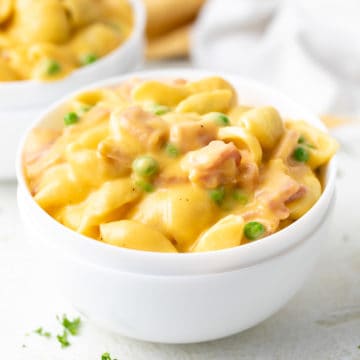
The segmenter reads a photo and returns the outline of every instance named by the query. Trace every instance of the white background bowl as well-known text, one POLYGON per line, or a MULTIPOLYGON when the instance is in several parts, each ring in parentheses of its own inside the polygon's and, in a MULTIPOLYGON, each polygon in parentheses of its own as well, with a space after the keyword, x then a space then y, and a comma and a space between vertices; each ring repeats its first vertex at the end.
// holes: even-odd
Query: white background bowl
POLYGON ((116 49, 93 64, 76 70, 64 79, 53 82, 39 82, 34 80, 10 82, 0 82, 0 179, 10 179, 15 177, 15 157, 16 151, 21 134, 28 128, 31 123, 40 113, 44 109, 58 99, 80 87, 102 79, 122 74, 130 71, 134 71, 143 62, 144 40, 144 31, 146 20, 145 10, 141 0, 128 0, 133 9, 134 17, 134 27, 132 33, 128 39, 116 49))
MULTIPOLYGON (((271 315, 287 302, 301 286, 310 271, 319 252, 325 229, 322 225, 328 213, 333 198, 335 174, 335 164, 332 160, 328 167, 325 189, 317 203, 300 219, 288 227, 262 240, 234 248, 214 252, 187 254, 171 254, 144 252, 115 247, 95 241, 74 232, 58 223, 41 209, 32 198, 26 186, 22 170, 21 155, 24 139, 20 145, 17 163, 19 209, 31 241, 50 262, 55 272, 55 279, 78 310, 101 325, 127 336, 150 341, 176 343, 184 343, 210 340, 230 335, 254 325, 271 315)), ((254 105, 274 105, 283 116, 295 119, 304 119, 318 128, 325 129, 320 120, 284 96, 260 84, 235 76, 219 74, 234 85, 242 103, 254 105)), ((150 78, 175 77, 194 79, 214 74, 195 70, 172 70, 136 73, 104 81, 91 87, 117 84, 133 76, 150 78)), ((62 120, 53 116, 67 99, 57 103, 31 125, 48 125, 57 126, 62 120)))

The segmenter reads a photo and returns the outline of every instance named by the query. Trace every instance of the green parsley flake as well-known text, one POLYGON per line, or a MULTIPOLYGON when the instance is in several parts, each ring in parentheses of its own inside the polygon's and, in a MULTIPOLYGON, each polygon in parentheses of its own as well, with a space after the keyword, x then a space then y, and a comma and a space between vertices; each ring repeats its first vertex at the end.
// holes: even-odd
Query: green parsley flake
POLYGON ((62 349, 63 348, 70 346, 70 342, 68 340, 68 333, 65 329, 62 334, 57 335, 57 339, 61 345, 62 349))
POLYGON ((81 323, 81 321, 80 317, 76 318, 73 320, 69 320, 66 315, 63 315, 62 319, 61 320, 59 319, 62 325, 70 334, 74 336, 78 334, 81 323))
POLYGON ((34 333, 38 334, 39 335, 44 337, 51 338, 51 333, 47 331, 44 331, 42 327, 37 328, 35 331, 34 329, 34 333))
POLYGON ((103 353, 101 357, 101 360, 118 360, 114 358, 115 359, 112 359, 110 354, 107 352, 105 353, 103 353))

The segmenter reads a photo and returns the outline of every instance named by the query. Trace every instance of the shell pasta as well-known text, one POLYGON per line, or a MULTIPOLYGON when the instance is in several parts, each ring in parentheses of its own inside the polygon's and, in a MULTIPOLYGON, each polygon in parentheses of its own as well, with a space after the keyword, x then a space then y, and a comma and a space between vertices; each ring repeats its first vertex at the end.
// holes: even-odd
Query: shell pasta
POLYGON ((155 80, 132 79, 116 86, 83 92, 69 101, 56 113, 58 128, 35 128, 26 141, 23 156, 24 168, 29 188, 37 203, 61 224, 91 238, 117 246, 146 251, 173 252, 199 252, 225 249, 261 239, 289 225, 307 212, 322 194, 321 170, 337 151, 337 143, 325 133, 301 120, 285 120, 276 109, 270 106, 256 107, 238 102, 236 92, 231 84, 219 77, 209 77, 196 81, 188 81, 183 79, 155 80))
POLYGON ((90 64, 109 53, 125 41, 131 32, 133 24, 133 18, 131 6, 126 0, 89 0, 35 0, 2 0, 0 6, 0 81, 11 81, 31 79, 48 80, 54 80, 59 79, 67 75, 77 68, 90 64))

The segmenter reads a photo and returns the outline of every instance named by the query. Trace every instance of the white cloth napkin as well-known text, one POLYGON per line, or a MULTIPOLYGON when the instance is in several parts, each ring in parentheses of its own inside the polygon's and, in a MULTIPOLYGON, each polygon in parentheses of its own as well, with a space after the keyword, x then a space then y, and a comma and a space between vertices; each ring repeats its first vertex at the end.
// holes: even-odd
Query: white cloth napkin
POLYGON ((277 88, 317 113, 336 113, 344 115, 360 115, 360 0, 208 0, 194 28, 192 39, 192 59, 196 66, 222 71, 235 72, 247 77, 254 78, 277 88))

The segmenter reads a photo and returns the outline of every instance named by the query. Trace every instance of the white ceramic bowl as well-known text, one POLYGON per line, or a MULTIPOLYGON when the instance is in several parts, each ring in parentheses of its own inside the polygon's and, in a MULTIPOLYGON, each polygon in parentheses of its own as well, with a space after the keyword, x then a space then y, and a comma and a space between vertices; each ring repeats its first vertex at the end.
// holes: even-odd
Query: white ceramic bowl
POLYGON ((53 102, 78 88, 99 80, 118 75, 137 69, 143 60, 144 42, 144 31, 146 20, 145 10, 141 0, 128 0, 133 9, 134 15, 134 29, 128 40, 122 44, 116 49, 93 64, 76 70, 64 79, 57 81, 44 83, 31 80, 26 81, 6 82, 0 82, 0 152, 2 155, 0 159, 0 179, 10 179, 15 177, 15 157, 16 151, 21 135, 30 124, 32 119, 40 114, 41 111, 47 107, 53 102))
MULTIPOLYGON (((125 249, 98 242, 74 232, 58 223, 40 208, 29 193, 24 178, 21 161, 24 139, 19 148, 17 163, 19 209, 31 243, 37 246, 43 258, 48 258, 56 273, 54 279, 78 310, 102 326, 130 337, 156 342, 179 343, 197 342, 215 339, 239 332, 260 322, 281 308, 299 289, 308 275, 319 252, 326 228, 322 225, 328 214, 334 193, 335 165, 333 160, 328 167, 324 192, 309 212, 290 226, 262 240, 234 248, 205 253, 179 254, 154 253, 125 249)), ((301 118, 324 130, 320 120, 284 96, 260 84, 235 76, 220 74, 234 85, 243 103, 255 105, 271 104, 280 110, 282 115, 297 119, 301 118)), ((206 76, 212 73, 196 70, 171 70, 146 72, 127 75, 96 84, 92 87, 117 84, 133 76, 150 78, 179 77, 194 79, 206 76)), ((54 105, 33 123, 31 127, 51 124, 56 126, 53 115, 60 110, 66 99, 54 105)))

